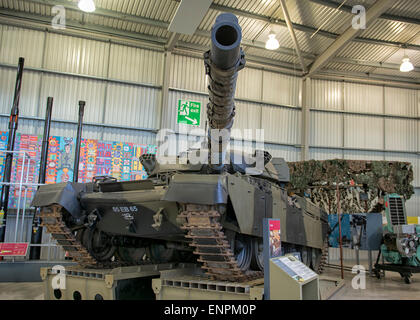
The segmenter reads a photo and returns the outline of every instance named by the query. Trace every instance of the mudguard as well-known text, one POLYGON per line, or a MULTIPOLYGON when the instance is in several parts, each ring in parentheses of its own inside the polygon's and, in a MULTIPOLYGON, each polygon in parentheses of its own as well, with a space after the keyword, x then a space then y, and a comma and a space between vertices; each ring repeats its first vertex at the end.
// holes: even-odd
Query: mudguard
POLYGON ((36 193, 34 198, 32 201, 31 206, 38 207, 42 207, 49 206, 55 204, 60 205, 66 209, 73 217, 78 218, 82 215, 82 211, 79 200, 79 193, 84 190, 84 184, 74 183, 67 182, 69 183, 64 183, 44 185, 40 187, 36 193))
POLYGON ((226 182, 226 175, 214 175, 192 174, 175 174, 172 178, 165 194, 164 195, 162 200, 183 203, 192 203, 209 205, 227 203, 228 196, 226 182))

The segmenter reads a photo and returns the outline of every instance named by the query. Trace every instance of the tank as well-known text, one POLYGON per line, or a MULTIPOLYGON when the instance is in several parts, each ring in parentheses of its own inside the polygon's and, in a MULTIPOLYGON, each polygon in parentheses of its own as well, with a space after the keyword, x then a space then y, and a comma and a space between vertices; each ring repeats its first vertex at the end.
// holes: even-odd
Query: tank
POLYGON ((192 154, 208 160, 196 163, 191 161, 165 163, 154 155, 148 154, 141 156, 140 160, 148 174, 148 180, 121 182, 108 176, 96 177, 92 183, 65 183, 41 186, 37 192, 32 204, 41 208, 40 216, 45 227, 74 260, 87 267, 98 267, 145 263, 184 262, 197 261, 210 277, 218 280, 243 281, 260 276, 264 268, 262 252, 263 218, 280 218, 282 248, 284 253, 300 252, 303 261, 317 271, 321 269, 327 241, 328 221, 326 213, 305 198, 289 194, 285 188, 290 179, 288 166, 284 159, 274 158, 267 152, 258 150, 252 155, 226 150, 235 116, 234 96, 238 72, 245 67, 245 56, 240 46, 241 30, 235 15, 223 13, 218 16, 211 32, 212 46, 204 55, 205 70, 209 78, 209 102, 207 107, 208 135, 207 141, 201 150, 190 151, 187 156, 192 154))

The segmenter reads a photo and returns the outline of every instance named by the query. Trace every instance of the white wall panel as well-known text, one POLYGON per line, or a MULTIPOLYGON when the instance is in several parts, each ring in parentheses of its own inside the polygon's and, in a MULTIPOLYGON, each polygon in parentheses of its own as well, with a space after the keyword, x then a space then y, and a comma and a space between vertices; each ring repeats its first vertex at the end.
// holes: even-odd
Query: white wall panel
POLYGON ((409 116, 418 116, 418 92, 415 90, 404 89, 398 88, 391 88, 387 87, 385 90, 385 112, 388 114, 402 115, 409 116))
POLYGON ((382 152, 361 151, 356 150, 345 150, 344 153, 344 159, 349 160, 373 160, 380 161, 384 160, 384 153, 382 152))
POLYGON ((300 140, 301 112, 300 110, 296 110, 265 105, 264 105, 262 109, 262 127, 264 130, 264 137, 267 141, 280 143, 299 144, 300 140))
POLYGON ((415 217, 416 216, 420 216, 420 189, 415 189, 415 193, 406 203, 407 216, 411 216, 415 217))
POLYGON ((106 77, 108 65, 109 45, 108 43, 50 33, 48 33, 47 37, 45 63, 45 68, 58 71, 106 77))
POLYGON ((262 83, 263 71, 258 69, 250 68, 245 68, 240 71, 238 76, 236 88, 236 92, 235 96, 238 98, 250 99, 260 101, 262 93, 262 83))
POLYGON ((17 66, 19 57, 25 58, 25 63, 23 64, 27 67, 41 67, 42 63, 42 58, 44 43, 44 32, 6 26, 2 25, 0 28, 0 63, 12 64, 17 66))
POLYGON ((158 113, 160 97, 160 90, 149 88, 128 85, 114 84, 110 84, 107 90, 107 94, 105 118, 105 123, 108 124, 124 125, 132 127, 147 128, 157 128, 158 122, 158 113))
POLYGON ((386 149, 389 150, 417 151, 418 151, 418 126, 419 120, 392 119, 385 119, 385 133, 386 149))
POLYGON ((150 132, 130 130, 120 129, 105 128, 104 131, 102 141, 114 141, 130 143, 141 144, 155 144, 155 134, 150 132))
POLYGON ((263 101, 271 103, 287 105, 300 106, 300 101, 299 96, 301 85, 301 81, 299 78, 295 77, 272 72, 264 71, 263 74, 263 101))
POLYGON ((236 101, 235 104, 236 109, 236 113, 234 121, 233 129, 237 129, 242 130, 236 134, 235 130, 232 131, 232 137, 244 137, 245 133, 244 133, 243 129, 248 129, 252 130, 253 138, 251 139, 255 139, 256 131, 254 130, 262 128, 261 123, 261 110, 262 108, 260 104, 248 102, 240 102, 236 101))
MULTIPOLYGON (((35 72, 25 71, 23 74, 20 101, 19 106, 21 115, 32 116, 36 116, 38 111, 39 90, 39 86, 41 75, 35 72)), ((17 69, 0 68, 0 113, 6 114, 10 114, 13 103, 17 69)))
POLYGON ((344 115, 345 137, 345 147, 355 147, 362 148, 379 149, 383 149, 384 142, 383 140, 384 130, 383 132, 384 123, 383 119, 378 117, 368 117, 364 116, 348 115, 344 115))
POLYGON ((343 139, 343 115, 339 114, 334 114, 322 112, 311 112, 310 145, 321 146, 342 147, 343 139))
POLYGON ((42 82, 39 117, 44 117, 47 99, 50 96, 54 98, 53 113, 52 115, 53 119, 72 120, 77 122, 78 116, 78 101, 82 100, 86 102, 84 118, 84 122, 102 123, 105 89, 105 82, 58 75, 44 75, 42 82))
POLYGON ((170 79, 169 86, 171 87, 190 90, 195 91, 203 92, 207 92, 206 77, 205 73, 204 60, 198 58, 188 57, 180 55, 172 55, 171 62, 170 75, 170 79))
POLYGON ((109 73, 109 77, 113 79, 118 79, 136 82, 148 83, 158 85, 162 84, 163 60, 163 53, 155 51, 112 44, 111 47, 109 73))
POLYGON ((383 113, 383 105, 384 101, 383 96, 383 87, 379 86, 368 85, 352 83, 344 83, 344 106, 346 111, 360 112, 363 113, 383 113))
POLYGON ((267 150, 274 157, 279 157, 283 158, 287 161, 289 162, 293 162, 300 161, 300 156, 301 154, 300 149, 293 147, 286 146, 282 146, 270 144, 266 143, 268 144, 265 144, 265 150, 267 150))
POLYGON ((329 81, 323 80, 311 80, 311 93, 310 97, 311 105, 310 107, 320 109, 324 109, 343 110, 342 87, 343 86, 342 82, 329 81))

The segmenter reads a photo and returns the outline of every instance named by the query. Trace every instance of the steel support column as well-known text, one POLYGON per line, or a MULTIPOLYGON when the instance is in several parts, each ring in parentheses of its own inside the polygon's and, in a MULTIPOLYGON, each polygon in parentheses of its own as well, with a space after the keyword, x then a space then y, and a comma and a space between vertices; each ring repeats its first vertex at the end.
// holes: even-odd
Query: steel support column
POLYGON ((311 105, 310 101, 311 79, 307 78, 302 81, 302 106, 301 141, 301 161, 305 161, 310 159, 309 149, 310 139, 310 105, 311 105))

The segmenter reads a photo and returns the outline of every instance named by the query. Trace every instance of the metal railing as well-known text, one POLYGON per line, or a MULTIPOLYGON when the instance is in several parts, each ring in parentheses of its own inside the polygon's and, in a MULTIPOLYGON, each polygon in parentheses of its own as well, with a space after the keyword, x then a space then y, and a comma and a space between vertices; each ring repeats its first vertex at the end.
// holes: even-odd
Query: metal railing
MULTIPOLYGON (((47 247, 46 261, 64 260, 64 252, 60 252, 62 250, 52 238, 50 234, 43 235, 43 240, 41 244, 32 244, 31 240, 33 216, 36 212, 35 208, 28 205, 28 192, 31 188, 35 193, 37 188, 44 184, 34 183, 36 169, 38 164, 36 160, 31 157, 28 151, 14 151, 0 150, 0 158, 5 158, 6 154, 11 153, 14 155, 13 162, 16 174, 13 182, 13 176, 11 182, 0 182, 1 187, 8 185, 13 193, 16 206, 16 214, 11 209, 6 222, 6 242, 13 243, 29 243, 28 250, 25 260, 29 259, 30 247, 47 247), (31 176, 31 168, 33 169, 32 174, 31 176), (13 230, 9 227, 14 227, 13 230), (13 222, 14 215, 15 218, 13 222), (14 221, 14 226, 12 224, 14 221)), ((13 261, 17 260, 22 261, 14 257, 5 257, 5 260, 9 260, 13 261)))

